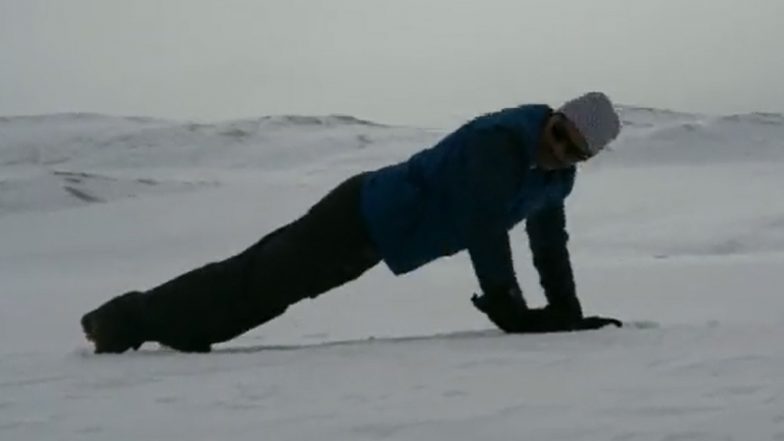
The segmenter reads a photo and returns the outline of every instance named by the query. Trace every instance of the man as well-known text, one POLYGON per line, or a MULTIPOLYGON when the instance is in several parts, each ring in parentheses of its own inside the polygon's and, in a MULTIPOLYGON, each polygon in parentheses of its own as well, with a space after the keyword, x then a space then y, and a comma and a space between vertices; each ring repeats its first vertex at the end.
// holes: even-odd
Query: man
POLYGON ((594 156, 618 135, 621 124, 610 100, 603 93, 593 92, 569 101, 556 111, 545 105, 525 105, 478 117, 459 128, 430 149, 419 152, 406 161, 352 177, 335 188, 302 217, 269 234, 238 255, 195 269, 146 292, 131 292, 117 297, 82 317, 81 326, 97 352, 123 352, 151 340, 181 351, 208 352, 214 343, 226 341, 282 314, 289 306, 305 298, 312 298, 354 279, 383 260, 395 274, 404 274, 440 257, 468 250, 483 296, 473 296, 472 303, 504 332, 531 333, 595 329, 611 324, 621 327, 620 321, 599 317, 584 318, 576 293, 567 245, 564 200, 572 190, 577 164, 594 156), (549 305, 543 308, 528 308, 515 276, 508 231, 525 218, 532 256, 549 305))

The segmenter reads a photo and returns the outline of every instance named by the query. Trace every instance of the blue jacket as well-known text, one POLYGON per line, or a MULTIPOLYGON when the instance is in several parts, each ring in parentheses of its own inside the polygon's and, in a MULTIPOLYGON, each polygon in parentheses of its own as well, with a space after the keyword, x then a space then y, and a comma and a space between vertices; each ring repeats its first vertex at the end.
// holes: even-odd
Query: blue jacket
POLYGON ((524 105, 481 116, 467 123, 432 147, 416 154, 406 161, 371 172, 365 179, 362 190, 361 209, 371 237, 388 267, 396 274, 409 272, 437 258, 467 249, 484 292, 493 287, 517 287, 508 235, 509 230, 526 217, 529 240, 545 291, 558 291, 573 295, 574 289, 566 245, 568 238, 565 228, 563 202, 572 189, 576 168, 545 172, 535 166, 535 156, 544 123, 553 110, 545 105, 524 105))

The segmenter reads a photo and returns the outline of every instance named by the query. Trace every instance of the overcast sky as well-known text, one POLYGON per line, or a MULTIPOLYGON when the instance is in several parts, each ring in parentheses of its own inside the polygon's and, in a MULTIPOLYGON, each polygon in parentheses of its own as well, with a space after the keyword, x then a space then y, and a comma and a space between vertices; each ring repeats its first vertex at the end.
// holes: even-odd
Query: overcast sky
POLYGON ((285 113, 308 114, 343 113, 390 123, 429 125, 446 125, 484 111, 525 102, 545 102, 554 105, 585 90, 604 90, 621 103, 714 113, 761 111, 784 112, 784 1, 778 0, 539 0, 181 0, 0 0, 0 115, 80 111, 204 120, 217 120, 285 113))

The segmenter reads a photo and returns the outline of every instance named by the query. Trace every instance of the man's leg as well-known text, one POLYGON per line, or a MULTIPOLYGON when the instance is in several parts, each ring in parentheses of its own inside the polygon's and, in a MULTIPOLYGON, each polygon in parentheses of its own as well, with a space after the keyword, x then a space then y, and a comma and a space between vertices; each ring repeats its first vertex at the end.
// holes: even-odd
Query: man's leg
POLYGON ((95 344, 97 352, 122 352, 130 348, 137 348, 145 341, 156 341, 182 351, 209 352, 211 344, 228 340, 280 315, 291 305, 307 297, 313 298, 324 292, 357 278, 381 261, 366 231, 359 209, 362 175, 358 175, 342 183, 316 204, 301 218, 271 233, 243 252, 226 260, 209 264, 189 272, 146 292, 132 292, 115 298, 83 317, 82 324, 85 333, 95 344))

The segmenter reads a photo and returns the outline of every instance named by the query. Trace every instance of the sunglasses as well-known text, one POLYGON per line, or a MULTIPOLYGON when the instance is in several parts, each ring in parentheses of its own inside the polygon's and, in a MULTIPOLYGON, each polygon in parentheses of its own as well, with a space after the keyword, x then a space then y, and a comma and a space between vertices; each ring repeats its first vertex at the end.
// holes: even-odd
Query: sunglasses
POLYGON ((573 141, 569 134, 568 130, 563 122, 559 121, 555 121, 551 127, 551 132, 553 140, 565 147, 565 158, 571 162, 577 162, 586 160, 590 158, 590 154, 583 149, 573 141))

